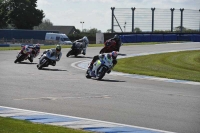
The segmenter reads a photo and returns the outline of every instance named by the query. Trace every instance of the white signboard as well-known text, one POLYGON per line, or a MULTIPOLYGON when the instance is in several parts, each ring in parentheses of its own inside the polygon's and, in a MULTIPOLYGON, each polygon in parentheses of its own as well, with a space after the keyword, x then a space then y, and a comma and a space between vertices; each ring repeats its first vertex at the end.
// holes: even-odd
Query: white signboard
POLYGON ((102 33, 96 33, 96 44, 103 44, 104 42, 104 34, 102 33))

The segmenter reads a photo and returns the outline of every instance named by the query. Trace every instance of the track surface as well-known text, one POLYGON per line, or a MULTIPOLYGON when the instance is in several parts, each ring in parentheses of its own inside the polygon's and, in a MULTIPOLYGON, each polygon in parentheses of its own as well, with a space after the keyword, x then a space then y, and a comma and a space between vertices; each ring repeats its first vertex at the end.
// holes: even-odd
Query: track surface
MULTIPOLYGON (((35 59, 33 64, 26 61, 20 64, 13 64, 18 51, 0 51, 0 106, 4 106, 24 109, 73 116, 99 120, 119 123, 144 127, 182 133, 199 133, 200 129, 200 85, 194 85, 178 83, 171 83, 160 81, 141 79, 136 79, 120 76, 106 75, 102 81, 99 81, 85 78, 85 71, 72 67, 71 64, 80 61, 91 60, 94 55, 98 54, 101 48, 87 48, 87 56, 81 56, 78 58, 70 57, 68 58, 65 56, 69 49, 62 49, 63 56, 55 67, 51 66, 43 70, 39 70, 35 67, 39 59, 35 59)), ((200 43, 185 43, 181 44, 171 44, 132 46, 122 46, 120 50, 120 57, 128 56, 134 54, 179 50, 198 49, 200 48, 200 43)))

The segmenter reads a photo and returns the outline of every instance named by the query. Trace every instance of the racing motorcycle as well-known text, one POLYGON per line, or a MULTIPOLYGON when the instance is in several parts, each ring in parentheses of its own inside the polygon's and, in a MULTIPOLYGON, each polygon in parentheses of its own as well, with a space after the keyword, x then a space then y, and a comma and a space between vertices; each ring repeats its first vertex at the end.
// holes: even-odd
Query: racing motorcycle
POLYGON ((100 50, 99 54, 105 53, 109 53, 113 51, 119 51, 119 49, 120 48, 122 44, 120 44, 120 46, 118 49, 117 44, 115 40, 108 40, 104 43, 104 47, 100 50))
POLYGON ((56 57, 55 56, 51 57, 50 54, 50 52, 48 51, 42 55, 39 59, 39 64, 38 62, 37 67, 39 70, 42 69, 44 67, 49 67, 47 66, 52 65, 54 64, 52 63, 56 61, 56 57))
POLYGON ((77 41, 73 42, 72 46, 70 50, 66 55, 66 57, 68 57, 72 55, 74 55, 76 57, 80 54, 82 54, 83 50, 83 46, 81 42, 75 42, 77 41))
POLYGON ((24 45, 26 46, 22 45, 22 49, 21 50, 16 57, 16 61, 15 59, 14 63, 21 62, 25 60, 29 59, 29 60, 32 64, 33 61, 31 57, 32 55, 31 54, 33 47, 34 46, 24 45))
POLYGON ((104 77, 106 73, 110 73, 111 69, 113 66, 112 59, 108 60, 105 56, 102 60, 97 60, 93 65, 93 67, 91 71, 90 68, 87 69, 86 74, 86 78, 92 78, 92 77, 98 80, 100 80, 104 77))

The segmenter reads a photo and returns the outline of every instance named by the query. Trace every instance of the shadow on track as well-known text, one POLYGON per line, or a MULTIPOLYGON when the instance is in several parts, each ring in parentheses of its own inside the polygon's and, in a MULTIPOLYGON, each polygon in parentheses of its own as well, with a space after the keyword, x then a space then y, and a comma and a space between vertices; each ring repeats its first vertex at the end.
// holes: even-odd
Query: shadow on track
POLYGON ((126 56, 126 54, 118 53, 118 55, 122 56, 126 56))
POLYGON ((49 71, 66 71, 68 70, 56 69, 44 68, 40 69, 42 70, 49 71))
POLYGON ((113 82, 126 82, 124 81, 117 80, 109 79, 103 79, 99 80, 91 78, 92 79, 98 81, 113 82))
POLYGON ((34 65, 38 63, 25 62, 19 62, 14 64, 21 64, 34 65))
POLYGON ((92 59, 93 57, 81 56, 75 56, 77 57, 73 56, 69 56, 68 58, 87 58, 92 59))

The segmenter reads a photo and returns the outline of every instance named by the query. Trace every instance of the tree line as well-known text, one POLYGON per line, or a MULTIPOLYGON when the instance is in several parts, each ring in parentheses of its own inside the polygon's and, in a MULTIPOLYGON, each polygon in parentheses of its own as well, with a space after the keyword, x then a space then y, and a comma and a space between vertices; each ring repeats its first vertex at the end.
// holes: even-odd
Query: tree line
POLYGON ((1 19, 0 24, 0 28, 9 28, 9 27, 17 29, 33 29, 34 26, 37 26, 42 23, 42 21, 45 16, 43 10, 36 9, 37 5, 37 0, 0 0, 0 17, 1 19))

